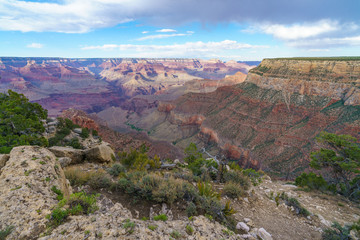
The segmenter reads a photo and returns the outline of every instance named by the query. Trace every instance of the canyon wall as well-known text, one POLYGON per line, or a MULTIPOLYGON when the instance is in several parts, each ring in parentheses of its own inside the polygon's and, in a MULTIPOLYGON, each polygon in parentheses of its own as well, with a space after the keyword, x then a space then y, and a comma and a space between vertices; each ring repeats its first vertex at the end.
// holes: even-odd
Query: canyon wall
POLYGON ((49 110, 50 115, 58 115, 61 111, 70 107, 91 112, 97 112, 112 106, 119 106, 125 99, 138 95, 148 95, 159 94, 174 87, 182 87, 186 82, 196 79, 208 78, 213 80, 223 78, 227 75, 232 75, 239 71, 246 73, 253 67, 246 64, 233 61, 225 62, 218 60, 180 59, 146 59, 124 58, 97 58, 81 59, 59 58, 28 58, 0 57, 0 91, 11 89, 23 93, 32 101, 37 101, 49 110))
POLYGON ((309 155, 316 147, 315 137, 322 131, 326 131, 341 134, 350 134, 360 139, 360 106, 359 87, 360 61, 351 61, 319 60, 315 61, 279 59, 266 59, 258 67, 251 70, 245 82, 232 86, 224 86, 211 93, 188 93, 173 101, 163 101, 159 103, 157 114, 152 114, 150 119, 157 124, 150 125, 146 118, 132 122, 136 126, 147 127, 151 137, 161 140, 166 140, 181 148, 185 147, 191 142, 195 142, 201 147, 205 147, 209 152, 238 161, 242 166, 260 168, 275 176, 283 178, 293 177, 308 168, 309 155))

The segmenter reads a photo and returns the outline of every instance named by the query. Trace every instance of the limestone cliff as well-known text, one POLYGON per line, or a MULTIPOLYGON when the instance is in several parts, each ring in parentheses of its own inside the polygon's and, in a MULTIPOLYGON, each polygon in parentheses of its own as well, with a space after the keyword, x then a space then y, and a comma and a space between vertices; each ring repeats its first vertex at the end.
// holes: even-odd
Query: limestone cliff
POLYGON ((313 95, 324 96, 339 100, 342 99, 345 105, 360 105, 360 60, 349 60, 337 61, 336 58, 323 60, 319 60, 315 59, 266 59, 257 67, 251 70, 247 78, 247 82, 251 82, 261 87, 279 90, 290 93, 298 93, 302 95, 313 95))

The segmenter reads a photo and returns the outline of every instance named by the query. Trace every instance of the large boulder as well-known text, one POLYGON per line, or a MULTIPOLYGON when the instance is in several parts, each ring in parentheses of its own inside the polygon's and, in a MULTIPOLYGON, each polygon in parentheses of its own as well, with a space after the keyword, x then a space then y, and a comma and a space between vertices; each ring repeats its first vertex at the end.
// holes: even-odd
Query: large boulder
POLYGON ((58 196, 50 189, 54 187, 62 191, 64 197, 69 196, 72 191, 70 186, 64 175, 64 173, 54 154, 46 149, 35 146, 22 146, 13 148, 10 154, 10 158, 2 169, 0 177, 0 229, 4 229, 9 226, 13 226, 13 230, 7 239, 37 239, 41 233, 45 231, 47 222, 46 215, 50 213, 53 207, 57 205, 58 201, 56 198, 58 196))
POLYGON ((63 157, 67 157, 72 159, 71 164, 73 164, 82 163, 84 160, 84 151, 79 149, 75 149, 71 147, 54 146, 48 149, 54 153, 56 157, 60 158, 63 157))
POLYGON ((102 163, 107 162, 111 162, 113 157, 115 156, 115 154, 111 147, 106 144, 107 143, 103 143, 99 145, 98 145, 87 150, 85 150, 85 160, 89 161, 90 162, 98 162, 102 163))
POLYGON ((0 170, 4 167, 10 156, 7 154, 0 154, 0 170))

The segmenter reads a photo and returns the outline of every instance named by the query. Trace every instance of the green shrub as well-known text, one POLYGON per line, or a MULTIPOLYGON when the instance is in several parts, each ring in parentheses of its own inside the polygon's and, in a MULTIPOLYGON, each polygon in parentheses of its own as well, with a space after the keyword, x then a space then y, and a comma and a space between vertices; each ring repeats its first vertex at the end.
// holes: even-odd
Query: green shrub
POLYGON ((47 215, 47 219, 48 217, 50 221, 50 225, 55 226, 55 227, 64 223, 69 215, 69 214, 68 210, 65 210, 59 207, 58 207, 54 209, 50 215, 47 215))
POLYGON ((0 240, 4 240, 6 239, 8 235, 10 235, 14 227, 15 226, 6 226, 4 230, 0 230, 0 240))
POLYGON ((97 130, 94 130, 93 128, 92 133, 93 136, 98 136, 98 134, 97 130))
POLYGON ((242 172, 244 176, 248 176, 250 179, 253 185, 255 186, 262 182, 262 176, 265 174, 261 171, 257 171, 253 169, 249 168, 248 169, 244 169, 242 172))
POLYGON ((89 130, 88 128, 82 128, 82 130, 80 134, 80 137, 84 139, 88 138, 89 136, 90 131, 89 130))
POLYGON ((193 227, 190 225, 186 225, 186 232, 188 235, 192 235, 194 231, 193 227))
POLYGON ((76 137, 72 138, 68 143, 65 144, 68 146, 70 146, 76 149, 82 149, 84 148, 82 144, 80 143, 78 138, 76 137))
POLYGON ((112 184, 111 180, 103 173, 98 173, 93 175, 92 175, 88 182, 89 186, 94 189, 109 188, 112 184))
POLYGON ((246 192, 240 184, 237 184, 233 182, 229 182, 224 185, 223 194, 231 198, 235 199, 246 195, 246 192))
POLYGON ((135 150, 137 149, 133 149, 129 152, 131 153, 122 152, 118 153, 118 156, 120 160, 121 164, 122 164, 128 169, 130 169, 138 171, 145 171, 147 166, 148 165, 151 169, 155 169, 160 168, 161 165, 160 158, 155 155, 153 159, 150 159, 146 153, 147 149, 146 147, 143 147, 143 149, 139 151, 135 150))
POLYGON ((130 234, 134 232, 135 226, 136 226, 135 223, 130 221, 130 219, 126 219, 123 224, 123 228, 126 229, 127 233, 131 233, 130 234))
POLYGON ((238 184, 243 187, 244 190, 248 190, 250 186, 250 182, 249 178, 242 173, 243 172, 237 171, 229 171, 225 173, 223 177, 226 183, 232 182, 238 184))
POLYGON ((48 146, 48 141, 42 135, 45 129, 41 120, 45 120, 47 117, 47 110, 43 109, 38 103, 31 103, 23 94, 19 94, 9 89, 7 93, 0 93, 0 153, 9 153, 14 146, 31 145, 48 146))
POLYGON ((292 206, 295 210, 296 214, 305 216, 305 217, 310 215, 310 212, 301 205, 298 200, 294 198, 290 198, 283 192, 280 196, 281 199, 284 200, 285 204, 289 206, 292 206))
POLYGON ((318 176, 314 173, 311 172, 307 174, 305 173, 303 173, 295 179, 295 185, 302 187, 306 187, 312 190, 314 189, 324 191, 329 189, 329 187, 327 183, 321 175, 319 176, 318 176))
POLYGON ((112 166, 112 167, 107 169, 107 172, 111 175, 115 177, 119 176, 120 173, 124 173, 126 171, 125 167, 120 164, 115 164, 113 165, 112 166))
POLYGON ((57 199, 59 201, 63 199, 64 196, 63 195, 62 191, 55 186, 54 186, 50 189, 56 194, 57 194, 56 200, 57 199))
POLYGON ((157 229, 159 227, 156 225, 148 225, 148 228, 153 231, 157 229))
POLYGON ((181 237, 181 235, 177 230, 176 232, 175 230, 171 232, 170 236, 175 239, 177 239, 181 237))
POLYGON ((198 182, 197 187, 198 185, 199 194, 200 196, 204 196, 209 198, 213 198, 220 199, 220 194, 215 191, 209 183, 198 182))
POLYGON ((334 222, 332 226, 334 228, 332 229, 325 229, 322 235, 322 239, 325 240, 349 240, 353 239, 350 235, 351 228, 352 227, 347 225, 343 227, 338 223, 336 222, 334 222))
POLYGON ((164 221, 164 222, 168 220, 168 218, 166 214, 159 214, 161 215, 154 216, 154 220, 157 221, 164 221))
MULTIPOLYGON (((81 186, 86 184, 89 183, 91 179, 95 179, 98 180, 98 179, 103 177, 105 174, 104 172, 100 170, 98 171, 83 171, 82 169, 75 167, 70 167, 66 169, 65 169, 64 173, 66 178, 69 180, 71 185, 74 186, 81 186)), ((94 180, 92 181, 92 185, 97 185, 96 181, 94 180)))

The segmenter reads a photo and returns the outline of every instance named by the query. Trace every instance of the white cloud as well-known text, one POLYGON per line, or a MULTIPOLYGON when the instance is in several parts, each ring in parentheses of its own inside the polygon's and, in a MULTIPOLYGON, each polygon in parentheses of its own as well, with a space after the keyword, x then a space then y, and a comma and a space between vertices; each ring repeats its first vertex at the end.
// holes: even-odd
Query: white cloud
MULTIPOLYGON (((266 25, 259 27, 264 33, 270 34, 277 38, 284 40, 294 40, 301 39, 318 36, 319 35, 332 32, 340 29, 339 22, 327 20, 323 20, 318 22, 313 23, 301 24, 296 24, 289 26, 282 25, 278 24, 272 25, 266 25)), ((251 29, 248 30, 251 31, 251 29)))
POLYGON ((321 38, 297 41, 292 42, 288 43, 288 45, 293 47, 310 48, 316 47, 319 49, 332 47, 345 46, 360 46, 360 34, 359 36, 347 37, 338 38, 334 37, 321 38))
POLYGON ((158 30, 155 32, 165 33, 174 32, 178 32, 176 30, 172 29, 160 29, 162 30, 158 30))
POLYGON ((148 31, 143 31, 142 34, 146 34, 150 32, 148 31))
POLYGON ((32 43, 30 44, 29 44, 25 47, 30 48, 37 48, 38 49, 43 48, 43 44, 37 43, 32 43))
POLYGON ((190 34, 179 33, 175 33, 173 34, 162 34, 150 35, 145 37, 139 38, 136 40, 141 41, 148 40, 161 39, 173 37, 186 36, 192 35, 190 34))
POLYGON ((252 45, 231 40, 225 40, 218 42, 204 42, 200 41, 196 42, 188 42, 183 44, 161 45, 146 45, 124 44, 108 44, 97 46, 91 46, 83 47, 82 50, 96 50, 113 51, 117 50, 129 57, 201 57, 205 58, 210 57, 219 57, 221 56, 226 58, 227 55, 234 56, 234 51, 247 49, 268 48, 268 46, 260 45, 252 45))

